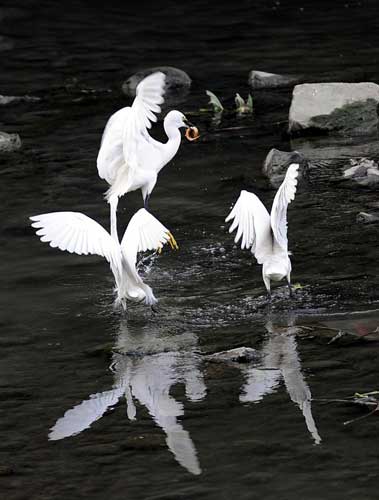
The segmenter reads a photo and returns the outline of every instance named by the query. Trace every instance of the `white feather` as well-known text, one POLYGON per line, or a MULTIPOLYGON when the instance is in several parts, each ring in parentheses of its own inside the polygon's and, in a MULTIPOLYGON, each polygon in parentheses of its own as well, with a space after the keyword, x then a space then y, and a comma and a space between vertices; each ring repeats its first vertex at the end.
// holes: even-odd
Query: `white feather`
POLYGON ((278 244, 283 250, 288 251, 287 226, 287 209, 288 205, 295 197, 296 192, 298 171, 299 165, 297 164, 291 164, 288 169, 284 180, 278 190, 274 199, 271 212, 271 225, 274 236, 278 244))
POLYGON ((234 218, 234 220, 229 230, 230 233, 237 229, 235 240, 236 244, 242 237, 241 244, 241 249, 250 249, 259 263, 262 263, 267 252, 271 250, 272 245, 271 234, 270 217, 265 207, 256 195, 245 191, 241 191, 240 196, 232 210, 225 220, 227 222, 234 218))

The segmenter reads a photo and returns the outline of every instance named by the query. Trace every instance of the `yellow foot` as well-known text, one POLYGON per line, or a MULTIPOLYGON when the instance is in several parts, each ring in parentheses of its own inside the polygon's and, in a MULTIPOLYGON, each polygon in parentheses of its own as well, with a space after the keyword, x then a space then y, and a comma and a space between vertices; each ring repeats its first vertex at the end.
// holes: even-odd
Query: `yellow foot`
POLYGON ((173 250, 179 250, 179 247, 174 237, 171 232, 168 232, 169 239, 168 242, 173 250))

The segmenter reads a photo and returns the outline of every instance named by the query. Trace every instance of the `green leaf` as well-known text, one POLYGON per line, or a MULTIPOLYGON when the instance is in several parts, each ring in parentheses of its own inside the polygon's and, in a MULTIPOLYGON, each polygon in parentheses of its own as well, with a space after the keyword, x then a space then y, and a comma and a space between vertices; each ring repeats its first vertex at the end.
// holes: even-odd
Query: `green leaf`
POLYGON ((213 109, 215 112, 219 112, 224 110, 224 108, 221 103, 217 96, 212 92, 208 90, 206 90, 206 93, 210 99, 209 104, 213 105, 213 109))

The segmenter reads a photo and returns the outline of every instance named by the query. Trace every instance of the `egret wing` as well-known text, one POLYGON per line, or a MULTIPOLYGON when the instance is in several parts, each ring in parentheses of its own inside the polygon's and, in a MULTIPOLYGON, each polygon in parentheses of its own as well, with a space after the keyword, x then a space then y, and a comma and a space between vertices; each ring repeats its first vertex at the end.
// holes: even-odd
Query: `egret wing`
POLYGON ((283 250, 288 251, 287 226, 287 209, 288 205, 294 198, 296 193, 298 172, 299 164, 291 164, 288 168, 286 175, 274 198, 271 214, 271 225, 275 240, 283 250))
POLYGON ((272 250, 272 241, 270 221, 270 217, 265 207, 255 194, 242 190, 235 205, 230 213, 225 220, 227 222, 234 219, 229 229, 230 233, 237 229, 235 240, 236 244, 242 237, 241 248, 250 248, 258 262, 262 264, 264 257, 272 250))
POLYGON ((143 208, 135 213, 129 223, 122 240, 121 245, 123 251, 133 252, 134 262, 136 262, 138 252, 160 249, 165 243, 174 241, 170 231, 162 224, 150 213, 143 208))
POLYGON ((107 123, 102 137, 101 144, 97 159, 97 167, 100 178, 105 179, 110 185, 116 180, 118 170, 125 164, 123 148, 123 138, 125 125, 131 112, 131 107, 126 107, 119 110, 110 117, 107 123))
POLYGON ((132 106, 123 108, 112 115, 108 121, 103 134, 100 148, 97 159, 97 165, 99 176, 104 179, 111 185, 116 181, 117 175, 122 167, 122 177, 127 177, 129 186, 131 185, 135 170, 141 162, 140 152, 154 143, 147 131, 151 127, 151 123, 157 121, 155 114, 161 111, 160 105, 164 101, 163 97, 165 81, 165 75, 160 72, 156 72, 141 81, 136 90, 136 96, 132 106))
POLYGON ((142 165, 141 153, 145 147, 153 147, 153 142, 149 135, 147 130, 151 128, 152 123, 157 121, 156 113, 160 113, 161 109, 160 106, 164 101, 163 97, 165 82, 165 75, 161 72, 157 72, 148 76, 139 83, 136 90, 136 96, 127 119, 125 121, 123 133, 123 151, 125 163, 128 167, 128 182, 131 186, 136 169, 142 165))
POLYGON ((54 212, 30 217, 33 222, 32 227, 37 229, 36 233, 43 242, 49 242, 51 247, 57 247, 61 250, 66 250, 71 253, 75 253, 81 255, 95 254, 105 257, 110 264, 121 270, 121 251, 120 247, 104 228, 96 222, 82 213, 74 212, 54 212))
POLYGON ((136 269, 137 255, 139 251, 156 250, 161 248, 165 243, 170 242, 172 246, 177 244, 168 229, 164 226, 154 217, 144 209, 140 209, 132 218, 129 223, 122 240, 121 245, 126 274, 128 279, 124 281, 124 285, 127 289, 127 294, 130 296, 138 295, 138 289, 142 288, 145 293, 145 302, 151 305, 157 302, 150 287, 144 283, 136 269))

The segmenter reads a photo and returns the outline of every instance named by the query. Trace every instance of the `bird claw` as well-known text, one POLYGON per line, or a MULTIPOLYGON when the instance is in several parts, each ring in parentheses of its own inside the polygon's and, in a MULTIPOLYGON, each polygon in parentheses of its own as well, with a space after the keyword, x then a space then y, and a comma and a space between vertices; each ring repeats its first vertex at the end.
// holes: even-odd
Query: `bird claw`
POLYGON ((170 231, 168 233, 168 238, 169 236, 168 242, 173 250, 179 250, 179 247, 174 237, 170 231))
POLYGON ((151 310, 154 314, 158 314, 159 311, 158 310, 154 305, 151 305, 151 310))

